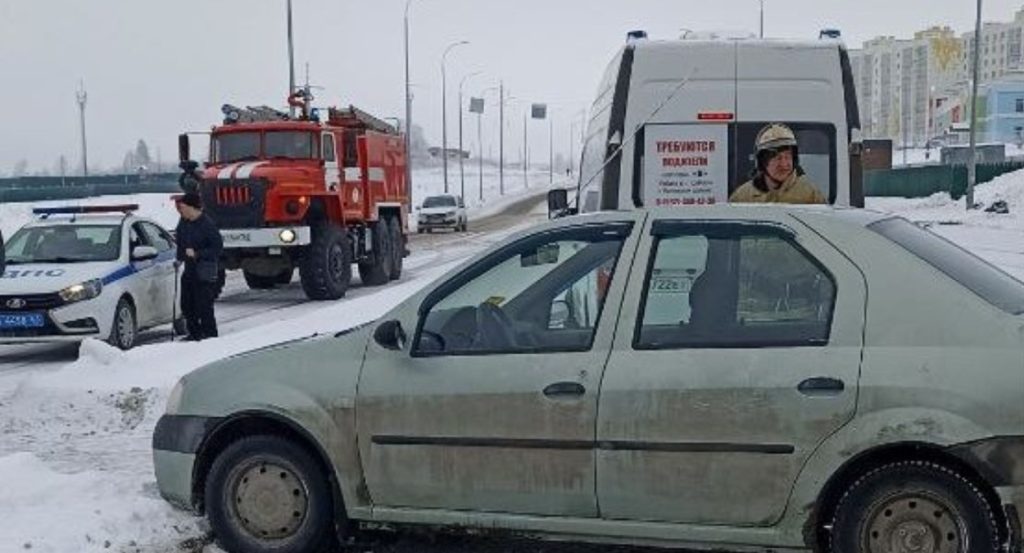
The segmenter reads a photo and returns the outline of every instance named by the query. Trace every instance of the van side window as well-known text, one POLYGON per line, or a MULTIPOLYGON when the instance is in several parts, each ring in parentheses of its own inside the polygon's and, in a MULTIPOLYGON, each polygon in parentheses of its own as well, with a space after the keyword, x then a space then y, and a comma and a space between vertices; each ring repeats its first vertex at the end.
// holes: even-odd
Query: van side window
POLYGON ((635 338, 636 349, 783 347, 822 346, 828 342, 836 293, 835 281, 822 266, 783 232, 773 227, 754 228, 747 226, 721 225, 690 226, 680 232, 673 231, 658 238, 646 281, 642 314, 635 338))

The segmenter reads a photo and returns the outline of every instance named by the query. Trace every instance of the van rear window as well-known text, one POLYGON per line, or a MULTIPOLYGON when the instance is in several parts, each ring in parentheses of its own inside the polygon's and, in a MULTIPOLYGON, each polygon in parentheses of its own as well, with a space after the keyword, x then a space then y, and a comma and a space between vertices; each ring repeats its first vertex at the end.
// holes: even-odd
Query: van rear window
MULTIPOLYGON (((642 202, 648 206, 707 205, 726 203, 736 190, 753 178, 757 171, 755 143, 759 133, 772 122, 738 122, 734 123, 703 123, 649 124, 642 130, 644 147, 638 149, 635 186, 640 185, 643 191, 642 202)), ((826 123, 786 123, 796 137, 797 145, 796 162, 805 182, 813 187, 830 203, 835 202, 837 175, 836 152, 836 131, 834 125, 826 123)))
POLYGON ((1024 314, 1024 284, 996 267, 943 238, 902 218, 890 218, 871 224, 868 228, 894 242, 968 289, 992 305, 1010 314, 1017 315, 1024 314))

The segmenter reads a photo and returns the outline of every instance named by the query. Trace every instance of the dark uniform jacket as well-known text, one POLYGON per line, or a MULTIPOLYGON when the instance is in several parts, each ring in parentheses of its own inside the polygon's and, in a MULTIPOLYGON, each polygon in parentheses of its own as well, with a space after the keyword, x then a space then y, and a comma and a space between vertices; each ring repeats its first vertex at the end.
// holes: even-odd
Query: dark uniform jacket
POLYGON ((222 237, 214 222, 207 214, 203 213, 194 222, 181 217, 176 229, 177 253, 177 260, 184 262, 186 273, 194 271, 199 280, 207 282, 217 281, 218 263, 223 247, 222 237), (196 253, 196 258, 188 258, 185 251, 191 247, 196 253))

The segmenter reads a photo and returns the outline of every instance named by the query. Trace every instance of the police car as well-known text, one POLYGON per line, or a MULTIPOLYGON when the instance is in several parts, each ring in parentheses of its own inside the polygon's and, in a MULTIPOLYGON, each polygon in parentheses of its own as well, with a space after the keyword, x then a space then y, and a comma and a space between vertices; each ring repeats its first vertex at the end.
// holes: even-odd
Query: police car
POLYGON ((80 341, 88 337, 100 338, 123 350, 135 346, 139 330, 173 322, 180 331, 181 323, 176 307, 179 292, 175 267, 175 243, 170 233, 155 222, 135 215, 138 205, 52 207, 33 209, 36 219, 16 232, 5 244, 6 267, 0 279, 0 343, 80 341))

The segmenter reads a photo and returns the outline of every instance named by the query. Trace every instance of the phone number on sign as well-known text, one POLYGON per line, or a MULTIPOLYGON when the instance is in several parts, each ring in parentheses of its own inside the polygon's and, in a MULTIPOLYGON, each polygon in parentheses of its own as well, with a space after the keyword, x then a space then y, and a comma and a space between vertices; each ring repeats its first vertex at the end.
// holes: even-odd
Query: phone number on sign
POLYGON ((702 205, 716 205, 717 201, 714 197, 702 198, 660 198, 656 200, 656 206, 679 206, 702 205))

